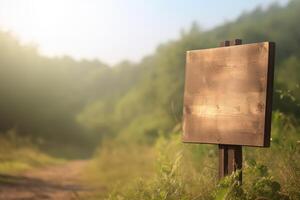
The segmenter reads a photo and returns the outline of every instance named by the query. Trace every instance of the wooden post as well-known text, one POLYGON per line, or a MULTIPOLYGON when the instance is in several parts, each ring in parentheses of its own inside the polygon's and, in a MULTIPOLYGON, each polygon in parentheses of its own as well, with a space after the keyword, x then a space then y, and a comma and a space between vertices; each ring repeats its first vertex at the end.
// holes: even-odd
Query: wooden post
MULTIPOLYGON (((243 161, 242 152, 242 146, 240 145, 225 145, 219 144, 219 179, 231 174, 235 171, 237 170, 241 170, 242 168, 242 159, 243 161)), ((220 46, 227 46, 238 45, 242 44, 242 40, 238 39, 236 39, 232 41, 225 41, 220 44, 220 46)), ((239 179, 241 183, 242 181, 242 173, 240 173, 239 179)))

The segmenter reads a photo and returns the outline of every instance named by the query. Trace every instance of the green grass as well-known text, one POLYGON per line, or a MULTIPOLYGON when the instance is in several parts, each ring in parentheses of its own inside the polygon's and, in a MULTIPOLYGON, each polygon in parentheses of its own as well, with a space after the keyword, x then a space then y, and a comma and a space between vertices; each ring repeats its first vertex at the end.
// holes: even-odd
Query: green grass
POLYGON ((34 169, 34 168, 46 166, 52 164, 58 164, 64 162, 62 159, 57 159, 50 156, 42 152, 33 144, 29 138, 22 138, 19 136, 17 136, 15 130, 11 130, 3 134, 0 134, 0 174, 15 174, 23 172, 27 170, 34 169))
POLYGON ((147 179, 154 175, 155 166, 155 157, 154 148, 151 146, 138 145, 126 144, 121 144, 117 142, 111 141, 105 141, 98 150, 95 154, 93 159, 89 163, 86 169, 84 170, 83 179, 93 186, 99 190, 98 195, 96 191, 94 199, 103 199, 111 191, 117 188, 120 189, 126 188, 132 181, 138 178, 147 179))
POLYGON ((181 141, 180 131, 176 131, 169 137, 160 137, 157 141, 155 146, 143 145, 127 145, 111 142, 102 146, 87 169, 87 173, 93 176, 93 181, 101 183, 102 187, 106 187, 105 191, 101 190, 96 198, 90 199, 129 200, 232 200, 238 199, 245 200, 279 200, 283 199, 296 200, 300 199, 300 154, 299 135, 300 127, 297 121, 280 113, 275 112, 273 116, 272 135, 272 141, 271 148, 244 148, 243 184, 241 186, 236 178, 237 174, 232 175, 219 182, 217 178, 218 166, 218 151, 216 145, 201 145, 183 144, 181 141))

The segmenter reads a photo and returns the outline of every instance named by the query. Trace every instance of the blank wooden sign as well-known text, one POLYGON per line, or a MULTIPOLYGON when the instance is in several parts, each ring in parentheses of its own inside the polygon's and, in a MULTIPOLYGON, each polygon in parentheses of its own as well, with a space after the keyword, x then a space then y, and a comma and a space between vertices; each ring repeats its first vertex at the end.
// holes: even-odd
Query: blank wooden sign
POLYGON ((200 50, 188 51, 186 61, 186 77, 185 82, 184 105, 183 142, 201 143, 226 144, 237 145, 260 146, 266 147, 270 145, 271 107, 275 44, 270 42, 257 43, 200 50))

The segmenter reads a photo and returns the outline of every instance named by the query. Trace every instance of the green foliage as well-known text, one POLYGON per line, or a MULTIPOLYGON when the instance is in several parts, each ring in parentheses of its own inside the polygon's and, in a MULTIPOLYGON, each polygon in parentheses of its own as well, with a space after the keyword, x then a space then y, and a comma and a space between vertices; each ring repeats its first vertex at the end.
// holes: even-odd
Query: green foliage
POLYGON ((299 67, 300 47, 296 41, 300 41, 300 30, 298 24, 300 1, 292 0, 284 7, 274 4, 266 9, 258 8, 251 12, 245 13, 236 20, 208 31, 203 31, 195 24, 188 30, 183 31, 179 39, 160 45, 154 54, 144 59, 133 68, 138 77, 132 81, 128 87, 113 98, 109 97, 103 100, 100 96, 94 99, 77 115, 80 123, 100 132, 104 130, 115 136, 109 149, 104 144, 104 150, 95 155, 95 160, 93 174, 101 180, 109 182, 110 187, 115 184, 108 180, 122 180, 119 184, 115 185, 115 190, 108 199, 112 200, 139 199, 151 200, 191 199, 208 200, 243 199, 247 200, 270 199, 285 199, 296 200, 300 198, 299 191, 300 185, 299 164, 299 134, 300 130, 299 121, 300 114, 299 105, 299 67), (274 107, 271 148, 267 149, 251 148, 244 147, 245 160, 243 175, 244 179, 242 186, 237 179, 239 171, 218 183, 217 178, 217 148, 205 145, 182 145, 178 135, 181 120, 184 79, 185 51, 218 46, 219 42, 240 37, 246 43, 265 41, 276 41, 276 54, 274 107), (137 181, 132 181, 145 174, 144 166, 132 164, 140 159, 146 162, 143 155, 132 153, 132 149, 142 152, 141 146, 149 148, 154 155, 158 156, 156 172, 137 181), (156 148, 152 149, 152 143, 156 143, 156 148), (125 170, 123 166, 128 166, 129 170, 125 170), (112 127, 108 132, 105 127, 112 127), (128 157, 125 152, 133 155, 128 157))
MULTIPOLYGON (((156 173, 149 179, 139 179, 135 181, 131 181, 127 187, 120 189, 118 187, 109 195, 108 200, 168 200, 182 199, 205 200, 295 200, 299 199, 299 160, 293 165, 294 160, 289 160, 287 164, 286 160, 279 161, 276 159, 271 163, 272 159, 264 161, 265 155, 255 152, 254 157, 246 155, 246 158, 243 169, 243 183, 239 182, 240 170, 216 183, 216 177, 212 175, 218 171, 212 167, 206 167, 206 161, 211 162, 211 158, 209 157, 199 159, 200 167, 195 164, 190 156, 195 153, 195 149, 192 149, 185 145, 180 144, 178 136, 169 139, 161 138, 157 141, 156 150, 157 160, 156 173), (278 175, 278 171, 283 164, 290 168, 289 171, 285 169, 281 172, 283 176, 278 175), (286 180, 293 182, 288 184, 286 180), (266 162, 270 167, 265 166, 266 162)), ((288 158, 290 153, 294 154, 290 150, 275 154, 288 158)), ((277 149, 270 149, 269 152, 273 156, 277 149)), ((298 150, 297 156, 300 155, 298 150)))
MULTIPOLYGON (((217 177, 218 169, 218 153, 217 148, 213 145, 198 145, 184 144, 181 142, 179 126, 175 127, 171 135, 161 134, 154 147, 150 145, 142 146, 132 142, 129 148, 127 143, 119 143, 112 141, 108 149, 104 150, 99 149, 99 152, 94 159, 98 165, 90 164, 95 167, 93 171, 88 170, 100 183, 107 182, 111 183, 108 189, 109 195, 106 199, 113 200, 162 200, 184 199, 201 200, 298 200, 300 196, 300 148, 299 141, 300 137, 299 133, 300 126, 294 116, 289 116, 279 112, 273 112, 271 148, 258 148, 244 147, 243 184, 239 182, 239 177, 241 170, 234 173, 219 182, 217 177), (136 165, 137 161, 144 162, 144 165, 136 165), (155 157, 156 163, 155 168, 152 164, 155 157), (149 149, 146 154, 142 147, 149 149), (127 171, 123 168, 127 165, 127 171), (116 180, 120 180, 117 184, 116 180), (118 164, 111 164, 115 162, 118 164), (144 172, 151 172, 147 174, 144 172)), ((103 193, 101 198, 104 198, 103 193)))
POLYGON ((90 61, 86 60, 76 61, 69 57, 51 58, 46 58, 39 55, 35 47, 29 46, 23 46, 7 32, 0 32, 0 79, 2 83, 0 87, 1 97, 0 101, 1 119, 0 131, 4 132, 15 127, 20 135, 30 135, 39 140, 44 140, 43 146, 45 150, 56 150, 58 146, 64 147, 71 146, 90 147, 90 151, 104 138, 115 137, 125 141, 150 144, 163 133, 167 134, 172 131, 173 127, 181 121, 183 100, 185 53, 188 50, 218 46, 219 42, 226 39, 241 38, 246 43, 257 42, 267 40, 276 42, 276 64, 274 104, 274 109, 300 117, 299 88, 299 66, 300 48, 297 41, 300 41, 300 29, 298 23, 300 3, 296 0, 292 0, 284 7, 274 4, 267 9, 257 8, 250 12, 243 14, 236 20, 205 32, 194 22, 190 29, 182 31, 180 38, 160 45, 152 55, 145 57, 140 63, 121 62, 112 68, 96 60, 90 61), (64 143, 68 139, 68 146, 64 143))
MULTIPOLYGON (((260 163, 258 166, 264 165, 269 167, 268 173, 272 178, 272 180, 275 180, 280 183, 281 187, 281 194, 288 194, 290 199, 299 199, 300 195, 299 189, 300 187, 300 144, 299 146, 300 133, 299 135, 300 128, 298 120, 296 120, 294 116, 289 116, 279 112, 274 112, 272 120, 272 136, 271 147, 267 149, 249 148, 245 149, 246 164, 251 166, 255 166, 255 163, 260 163)), ((249 175, 250 180, 245 179, 245 182, 251 182, 253 181, 249 175)), ((249 171, 250 174, 257 174, 257 172, 253 171, 249 171)), ((259 171, 266 171, 264 167, 259 171)), ((265 175, 265 172, 260 174, 265 175)))
POLYGON ((125 61, 111 67, 97 60, 90 61, 86 60, 76 61, 70 57, 48 58, 40 56, 36 48, 31 46, 23 46, 9 33, 0 31, 0 94, 0 148, 0 172, 15 172, 58 161, 40 152, 33 142, 49 152, 61 155, 61 148, 71 156, 88 148, 90 154, 100 142, 100 145, 86 170, 85 177, 101 190, 98 200, 114 188, 108 199, 113 200, 214 200, 236 199, 247 200, 275 200, 279 199, 300 200, 300 150, 299 146, 300 136, 300 93, 299 89, 300 79, 300 28, 298 20, 300 16, 300 0, 291 0, 285 7, 274 4, 265 9, 259 8, 243 14, 236 20, 204 32, 195 22, 189 30, 183 30, 180 38, 160 45, 152 55, 145 57, 140 63, 132 63, 125 61), (181 145, 180 134, 183 100, 185 52, 189 50, 215 47, 222 41, 241 37, 244 43, 264 41, 276 41, 275 87, 272 126, 272 140, 270 149, 244 148, 245 161, 242 186, 238 180, 238 172, 217 183, 217 148, 207 145, 181 145), (17 130, 12 134, 6 134, 7 130, 17 130), (152 164, 157 156, 157 165, 152 164))
POLYGON ((80 146, 79 152, 84 152, 82 146, 90 152, 98 144, 102 136, 110 134, 113 130, 106 130, 111 124, 111 119, 99 119, 100 125, 95 124, 92 120, 96 115, 99 118, 111 110, 113 110, 115 100, 125 93, 132 85, 138 77, 139 70, 134 65, 125 62, 115 68, 111 68, 97 60, 91 61, 84 60, 76 61, 69 57, 53 58, 46 58, 39 55, 35 47, 27 46, 23 46, 7 32, 0 32, 0 48, 1 52, 0 59, 0 89, 1 97, 0 101, 1 119, 0 131, 4 132, 9 129, 16 128, 18 133, 23 136, 30 136, 35 140, 43 141, 43 149, 53 153, 57 149, 64 149, 73 148, 73 155, 75 151, 73 147, 80 146), (97 113, 93 112, 89 114, 96 104, 98 104, 97 113), (100 109, 98 101, 103 103, 106 110, 100 109), (88 120, 86 115, 92 115, 88 120), (64 143, 67 139, 68 143, 64 143))
POLYGON ((259 199, 264 200, 280 200, 289 199, 289 197, 281 192, 281 186, 279 182, 275 181, 273 177, 269 175, 267 167, 263 165, 259 165, 254 162, 250 163, 252 164, 244 166, 243 172, 247 178, 242 185, 239 178, 241 171, 238 171, 220 181, 216 189, 215 200, 255 200, 259 199))
MULTIPOLYGON (((149 182, 145 182, 144 180, 140 179, 132 186, 128 190, 128 191, 123 194, 116 192, 111 194, 108 199, 111 200, 119 200, 124 199, 138 200, 142 199, 147 200, 165 200, 190 199, 190 195, 187 193, 186 186, 183 180, 182 175, 179 168, 180 168, 182 159, 182 155, 181 151, 176 154, 174 162, 170 161, 167 155, 159 151, 158 156, 157 173, 154 179, 149 182)), ((163 148, 160 145, 159 148, 163 148)))
POLYGON ((217 188, 214 195, 215 200, 230 200, 245 199, 244 196, 244 192, 242 188, 241 183, 239 179, 239 177, 241 173, 241 171, 238 171, 236 172, 220 181, 220 182, 217 186, 217 188))
MULTIPOLYGON (((245 13, 235 21, 220 26, 208 31, 202 31, 195 22, 189 30, 183 30, 180 38, 160 45, 154 54, 142 60, 137 66, 140 70, 140 76, 132 86, 115 103, 112 107, 113 111, 106 116, 110 122, 109 124, 115 124, 114 135, 130 142, 134 141, 140 143, 152 143, 160 134, 171 132, 173 127, 181 121, 182 114, 185 58, 185 52, 188 50, 199 49, 218 46, 218 44, 226 39, 241 38, 244 43, 248 43, 264 41, 276 41, 275 91, 274 98, 274 110, 277 110, 300 117, 299 86, 299 63, 300 50, 299 45, 295 45, 299 39, 300 31, 297 24, 300 5, 299 1, 294 0, 290 2, 284 7, 274 4, 267 9, 258 8, 251 12, 245 13)), ((102 115, 99 112, 99 122, 102 115)))
POLYGON ((154 156, 155 156, 153 147, 149 146, 139 145, 135 145, 124 143, 117 141, 104 140, 101 145, 96 152, 93 158, 89 163, 83 174, 85 180, 86 180, 96 188, 99 188, 99 194, 95 194, 95 196, 99 196, 103 198, 108 192, 113 190, 114 187, 120 190, 128 186, 128 182, 130 182, 138 178, 144 178, 146 179, 152 176, 154 171, 154 156))
POLYGON ((246 186, 243 186, 247 189, 247 193, 246 198, 250 200, 259 198, 266 199, 272 199, 277 200, 290 199, 285 195, 281 193, 281 185, 276 181, 274 179, 269 173, 268 169, 265 165, 261 165, 254 163, 256 162, 251 162, 245 169, 245 173, 247 173, 250 175, 244 185, 246 186))

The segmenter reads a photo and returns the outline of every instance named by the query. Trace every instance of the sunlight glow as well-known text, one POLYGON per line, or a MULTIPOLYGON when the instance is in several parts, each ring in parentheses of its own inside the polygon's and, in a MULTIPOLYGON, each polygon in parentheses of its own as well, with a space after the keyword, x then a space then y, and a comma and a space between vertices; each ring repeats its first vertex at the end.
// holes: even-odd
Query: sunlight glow
MULTIPOLYGON (((29 42, 39 45, 41 53, 52 56, 59 54, 65 54, 66 52, 76 57, 96 57, 97 47, 91 43, 99 42, 99 46, 108 46, 111 41, 110 33, 117 32, 119 13, 118 8, 113 1, 90 1, 66 0, 62 1, 56 0, 31 0, 27 1, 13 1, 7 2, 7 9, 3 9, 1 17, 3 26, 7 30, 11 30, 25 43, 29 42), (87 44, 79 49, 74 46, 77 44, 87 44)), ((109 48, 105 50, 109 52, 113 50, 109 48)), ((105 52, 98 52, 101 54, 105 56, 105 52)))
MULTIPOLYGON (((8 30, 19 37, 23 43, 32 43, 36 44, 43 55, 52 56, 62 55, 66 54, 78 59, 86 58, 91 59, 97 58, 103 61, 111 64, 119 62, 125 59, 136 61, 140 60, 144 56, 153 52, 158 45, 169 40, 179 38, 181 29, 188 29, 193 21, 197 21, 203 29, 207 29, 211 28, 226 21, 232 20, 246 10, 251 10, 260 5, 266 6, 277 0, 261 0, 246 1, 232 0, 235 6, 234 10, 230 4, 214 0, 208 2, 204 0, 196 0, 176 1, 168 0, 164 1, 158 0, 147 1, 131 0, 91 0, 87 1, 81 0, 0 0, 0 30, 8 30)), ((282 3, 288 0, 278 0, 282 3)))

